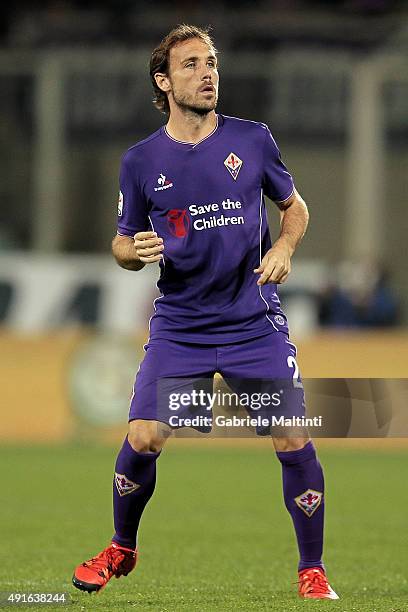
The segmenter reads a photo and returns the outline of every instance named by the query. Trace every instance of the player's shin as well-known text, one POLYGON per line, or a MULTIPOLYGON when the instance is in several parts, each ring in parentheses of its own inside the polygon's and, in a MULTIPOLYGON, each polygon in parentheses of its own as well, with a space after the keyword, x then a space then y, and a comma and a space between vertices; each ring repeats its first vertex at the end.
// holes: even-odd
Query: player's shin
POLYGON ((322 561, 324 514, 324 480, 322 468, 317 458, 313 442, 309 441, 302 449, 285 452, 276 452, 282 466, 283 489, 285 504, 292 518, 296 534, 300 555, 299 570, 314 567, 323 567, 322 561))
POLYGON ((113 541, 127 548, 136 549, 137 532, 142 513, 154 490, 156 479, 156 461, 161 452, 139 453, 132 448, 126 437, 116 461, 113 485, 113 497, 115 533, 113 541))

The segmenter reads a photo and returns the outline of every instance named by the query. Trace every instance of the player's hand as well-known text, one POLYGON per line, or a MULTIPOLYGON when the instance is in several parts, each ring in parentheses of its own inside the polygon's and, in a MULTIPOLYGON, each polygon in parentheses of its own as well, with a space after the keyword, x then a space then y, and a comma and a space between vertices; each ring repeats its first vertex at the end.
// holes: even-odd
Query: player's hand
POLYGON ((164 248, 163 239, 157 236, 157 232, 148 231, 144 232, 139 232, 134 235, 134 244, 138 258, 144 263, 153 263, 159 261, 163 258, 162 252, 164 248))
POLYGON ((257 285, 261 286, 267 283, 272 283, 281 284, 286 280, 291 270, 291 264, 290 260, 293 252, 292 248, 286 239, 282 235, 275 243, 264 256, 259 267, 254 270, 254 273, 260 274, 257 285))

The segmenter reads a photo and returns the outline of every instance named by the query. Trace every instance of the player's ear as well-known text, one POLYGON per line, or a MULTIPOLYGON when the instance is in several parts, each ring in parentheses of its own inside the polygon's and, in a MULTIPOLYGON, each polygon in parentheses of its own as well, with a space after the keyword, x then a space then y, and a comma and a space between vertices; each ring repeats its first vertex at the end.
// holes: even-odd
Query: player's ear
POLYGON ((155 73, 154 76, 156 83, 160 90, 166 93, 170 91, 171 87, 170 85, 170 81, 167 75, 163 73, 155 73))

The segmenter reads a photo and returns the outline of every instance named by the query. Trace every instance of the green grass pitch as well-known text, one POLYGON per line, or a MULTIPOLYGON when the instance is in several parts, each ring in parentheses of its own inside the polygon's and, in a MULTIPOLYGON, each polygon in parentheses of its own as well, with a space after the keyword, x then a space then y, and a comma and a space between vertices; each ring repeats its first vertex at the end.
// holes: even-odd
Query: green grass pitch
MULTIPOLYGON (((297 549, 290 519, 283 505, 281 492, 280 467, 272 451, 266 448, 205 446, 199 441, 189 447, 174 441, 159 459, 157 492, 146 509, 140 533, 140 564, 127 578, 113 579, 102 593, 90 596, 71 587, 73 566, 103 549, 111 535, 111 479, 116 449, 98 446, 77 446, 28 448, 4 447, 0 450, 3 486, 0 510, 1 548, 0 591, 67 591, 73 597, 69 610, 201 611, 305 611, 321 609, 345 612, 406 612, 408 608, 407 556, 408 522, 407 451, 323 449, 319 453, 326 475, 326 524, 325 561, 332 586, 342 596, 339 601, 302 601, 296 595, 297 549)), ((29 610, 64 609, 60 606, 29 606, 29 610)))

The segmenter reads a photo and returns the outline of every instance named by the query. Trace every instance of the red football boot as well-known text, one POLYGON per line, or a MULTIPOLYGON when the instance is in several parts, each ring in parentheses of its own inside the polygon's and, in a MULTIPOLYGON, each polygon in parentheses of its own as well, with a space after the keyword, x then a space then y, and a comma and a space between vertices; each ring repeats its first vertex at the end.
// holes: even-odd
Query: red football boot
POLYGON ((299 572, 299 583, 298 581, 299 589, 299 596, 303 598, 314 599, 339 599, 338 596, 330 586, 327 580, 324 570, 318 566, 313 568, 308 568, 299 572))
POLYGON ((122 547, 113 542, 96 556, 78 566, 75 571, 72 580, 74 586, 79 589, 90 593, 98 591, 104 587, 113 576, 117 578, 123 575, 125 576, 135 568, 137 557, 137 551, 122 547))

